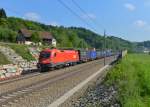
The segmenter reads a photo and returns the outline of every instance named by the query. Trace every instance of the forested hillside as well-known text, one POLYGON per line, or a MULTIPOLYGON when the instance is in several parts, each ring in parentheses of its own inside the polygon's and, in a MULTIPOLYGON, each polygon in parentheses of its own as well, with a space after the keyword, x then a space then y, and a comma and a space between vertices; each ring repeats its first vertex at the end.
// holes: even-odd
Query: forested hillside
MULTIPOLYGON (((84 28, 72 27, 66 28, 68 27, 60 26, 55 26, 47 25, 36 22, 31 21, 22 19, 21 18, 9 17, 6 16, 6 13, 2 12, 0 12, 1 13, 0 16, 0 41, 15 42, 18 30, 25 28, 30 30, 45 31, 51 32, 56 39, 57 41, 58 47, 68 47, 81 48, 85 48, 89 47, 90 48, 94 47, 98 49, 103 49, 104 45, 104 37, 89 30, 84 28)), ((118 49, 126 49, 131 50, 135 47, 134 44, 128 41, 112 36, 107 35, 106 40, 106 46, 107 48, 118 49)))
POLYGON ((144 47, 150 49, 150 41, 145 41, 143 42, 137 42, 138 46, 140 47, 144 47))

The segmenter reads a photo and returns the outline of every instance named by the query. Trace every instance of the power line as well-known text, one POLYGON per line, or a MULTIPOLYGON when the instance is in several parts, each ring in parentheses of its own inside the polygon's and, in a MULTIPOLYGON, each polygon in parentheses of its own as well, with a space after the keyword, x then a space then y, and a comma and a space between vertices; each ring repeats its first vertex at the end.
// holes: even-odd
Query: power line
MULTIPOLYGON (((106 51, 106 32, 104 27, 102 27, 102 25, 98 22, 89 16, 87 12, 74 0, 72 0, 72 1, 77 8, 84 14, 88 17, 89 20, 96 24, 96 25, 104 30, 104 51, 106 51)), ((104 58, 104 66, 106 62, 105 60, 105 56, 104 58)))
MULTIPOLYGON (((61 0, 56 0, 61 4, 73 14, 78 18, 84 23, 94 30, 97 31, 94 27, 85 20, 71 8, 67 5, 61 0)), ((17 15, 24 17, 21 13, 15 10, 8 8, 5 7, 7 10, 17 15)), ((91 19, 92 19, 92 18, 91 17, 91 19)), ((94 21, 94 20, 93 19, 93 21, 94 21)))
POLYGON ((97 31, 97 30, 86 21, 79 15, 71 8, 67 5, 61 0, 56 0, 67 9, 74 15, 87 25, 94 30, 97 31))
POLYGON ((72 1, 77 8, 81 11, 83 12, 81 13, 84 13, 88 18, 90 20, 97 25, 97 26, 102 28, 103 29, 104 29, 100 23, 96 21, 88 15, 88 13, 82 8, 81 7, 75 0, 72 0, 72 1))

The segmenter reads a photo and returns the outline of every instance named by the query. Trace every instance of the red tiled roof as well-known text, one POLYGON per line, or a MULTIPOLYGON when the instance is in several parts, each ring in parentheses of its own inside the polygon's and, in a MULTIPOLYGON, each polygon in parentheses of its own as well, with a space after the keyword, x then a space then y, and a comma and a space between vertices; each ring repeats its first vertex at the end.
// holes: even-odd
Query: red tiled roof
MULTIPOLYGON (((51 33, 49 32, 47 32, 43 31, 45 32, 39 31, 37 31, 38 34, 43 38, 41 39, 52 39, 53 37, 51 33)), ((31 36, 35 31, 36 33, 36 31, 32 30, 22 29, 19 31, 26 37, 31 37, 31 36)))

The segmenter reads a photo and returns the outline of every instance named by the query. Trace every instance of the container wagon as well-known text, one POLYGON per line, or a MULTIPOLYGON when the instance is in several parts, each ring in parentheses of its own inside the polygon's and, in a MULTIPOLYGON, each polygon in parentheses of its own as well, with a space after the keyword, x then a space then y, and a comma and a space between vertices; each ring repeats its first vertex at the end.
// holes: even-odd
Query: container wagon
POLYGON ((80 63, 81 62, 87 62, 89 58, 88 57, 88 51, 86 50, 78 50, 79 56, 80 63))
POLYGON ((89 50, 87 54, 88 59, 91 60, 95 60, 97 56, 97 55, 95 50, 89 50))
POLYGON ((39 60, 37 65, 40 70, 43 71, 48 71, 49 69, 60 68, 64 66, 71 65, 73 65, 80 62, 80 63, 89 61, 105 57, 108 57, 112 55, 112 52, 107 50, 107 51, 85 50, 84 49, 80 50, 67 50, 51 49, 44 49, 44 50, 40 52, 39 60))

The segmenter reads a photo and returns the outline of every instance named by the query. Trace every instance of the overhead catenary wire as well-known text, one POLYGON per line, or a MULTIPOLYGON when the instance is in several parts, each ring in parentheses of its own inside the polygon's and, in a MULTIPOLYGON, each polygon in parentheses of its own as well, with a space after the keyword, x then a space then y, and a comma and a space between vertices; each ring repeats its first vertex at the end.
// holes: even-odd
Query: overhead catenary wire
POLYGON ((77 11, 75 11, 66 4, 61 0, 56 0, 62 5, 74 15, 78 18, 81 20, 79 21, 81 21, 87 25, 89 27, 96 31, 97 31, 94 27, 85 20, 77 13, 75 12, 77 11))
MULTIPOLYGON (((78 4, 75 0, 72 0, 73 4, 85 15, 87 16, 90 21, 94 23, 97 27, 102 28, 104 31, 104 48, 103 46, 104 50, 105 52, 106 50, 106 31, 104 27, 101 25, 103 24, 101 24, 97 21, 94 19, 90 17, 92 16, 88 16, 90 15, 78 4)), ((106 63, 105 57, 107 56, 104 56, 104 66, 106 63)))
POLYGON ((73 4, 85 15, 86 15, 91 22, 92 22, 98 27, 102 28, 104 31, 105 28, 101 25, 103 24, 101 24, 97 21, 94 19, 90 17, 92 16, 88 16, 90 15, 78 4, 75 0, 72 0, 73 4))
MULTIPOLYGON (((97 31, 94 27, 85 20, 77 13, 75 12, 77 11, 75 11, 67 5, 61 0, 56 0, 61 4, 73 14, 78 18, 81 20, 79 21, 81 21, 87 25, 89 27, 96 31, 97 31)), ((7 10, 11 12, 24 18, 24 15, 23 15, 19 12, 15 10, 11 9, 7 7, 8 8, 5 7, 7 10)))
MULTIPOLYGON (((78 18, 81 20, 79 21, 81 21, 89 27, 93 29, 95 31, 96 31, 98 30, 94 27, 80 15, 70 7, 65 3, 61 0, 56 0, 67 9, 74 15, 78 18)), ((7 7, 5 7, 7 10, 11 12, 24 18, 25 18, 24 15, 23 15, 19 12, 15 10, 11 9, 7 7)), ((72 0, 75 5, 76 3, 76 7, 77 5, 79 9, 80 8, 81 11, 85 14, 86 14, 86 10, 85 12, 84 9, 81 8, 78 4, 78 3, 73 0, 72 0)), ((94 20, 96 25, 96 21, 93 19, 87 14, 86 16, 90 18, 94 23, 94 20)))

